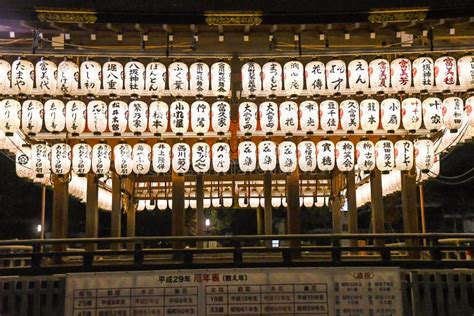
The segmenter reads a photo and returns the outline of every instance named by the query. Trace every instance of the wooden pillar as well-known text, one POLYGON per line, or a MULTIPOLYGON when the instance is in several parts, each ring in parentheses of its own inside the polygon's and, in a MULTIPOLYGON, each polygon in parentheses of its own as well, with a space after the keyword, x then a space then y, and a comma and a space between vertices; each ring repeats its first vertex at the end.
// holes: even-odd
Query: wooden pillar
MULTIPOLYGON (((264 180, 264 203, 265 201, 264 208, 264 231, 265 235, 273 235, 273 226, 272 203, 272 173, 265 173, 264 180)), ((269 248, 272 247, 272 240, 265 240, 265 246, 269 248)))
MULTIPOLYGON (((292 174, 287 176, 286 181, 286 188, 288 212, 287 211, 288 230, 288 234, 301 234, 301 217, 299 201, 300 196, 299 187, 299 173, 298 168, 292 174)), ((293 240, 289 242, 291 247, 300 247, 300 240, 293 240)))
MULTIPOLYGON (((127 217, 127 237, 135 237, 136 235, 136 206, 133 198, 129 198, 127 205, 126 213, 127 217)), ((134 246, 135 244, 131 242, 127 246, 128 250, 134 250, 134 246)))
MULTIPOLYGON (((85 234, 87 238, 97 238, 98 236, 98 181, 98 177, 94 174, 91 173, 87 175, 87 191, 86 214, 86 234, 85 234)), ((92 251, 96 250, 96 244, 86 244, 86 250, 92 251)))
MULTIPOLYGON (((184 176, 178 174, 173 171, 172 174, 172 236, 185 236, 185 213, 184 209, 185 189, 184 176)), ((173 242, 173 248, 178 249, 184 248, 184 242, 173 242)))
MULTIPOLYGON (((204 181, 202 175, 197 175, 196 178, 196 230, 197 236, 203 236, 205 231, 204 206, 203 208, 204 192, 204 181)), ((199 248, 203 248, 204 244, 201 240, 195 245, 199 248)))
POLYGON ((261 206, 259 205, 256 209, 256 221, 257 231, 257 235, 263 235, 263 210, 261 206))
MULTIPOLYGON (((69 198, 68 189, 68 182, 66 182, 61 178, 53 175, 53 182, 54 186, 53 193, 52 230, 52 239, 62 239, 68 237, 68 202, 69 198)), ((66 251, 66 244, 63 245, 58 245, 55 248, 56 251, 66 251)))
MULTIPOLYGON (((403 221, 404 233, 419 233, 419 223, 417 203, 417 192, 416 177, 416 173, 411 175, 407 172, 402 172, 401 177, 401 187, 402 209, 403 221)), ((419 246, 419 240, 415 239, 406 239, 404 243, 408 246, 419 246)), ((419 257, 419 253, 411 252, 410 256, 415 258, 419 257)))
MULTIPOLYGON (((381 173, 378 169, 374 169, 370 175, 371 199, 371 219, 372 229, 373 233, 385 233, 384 223, 385 225, 384 214, 383 196, 382 185, 382 180, 381 173)), ((384 245, 384 240, 380 239, 374 244, 379 245, 384 245)))
MULTIPOLYGON (((346 174, 346 181, 347 185, 346 187, 347 193, 348 219, 348 233, 353 234, 358 233, 358 219, 357 204, 356 195, 355 174, 355 170, 353 169, 346 174)), ((351 246, 357 246, 357 241, 355 240, 351 240, 351 246)))
POLYGON ((342 200, 340 196, 340 192, 342 188, 342 180, 341 173, 337 170, 332 171, 331 188, 331 210, 332 214, 333 234, 341 234, 341 214, 342 200))
MULTIPOLYGON (((121 180, 119 176, 114 172, 112 172, 112 199, 111 222, 111 237, 115 237, 117 238, 121 237, 121 218, 122 208, 121 185, 121 180)), ((113 243, 111 249, 116 250, 120 249, 120 243, 113 243)))

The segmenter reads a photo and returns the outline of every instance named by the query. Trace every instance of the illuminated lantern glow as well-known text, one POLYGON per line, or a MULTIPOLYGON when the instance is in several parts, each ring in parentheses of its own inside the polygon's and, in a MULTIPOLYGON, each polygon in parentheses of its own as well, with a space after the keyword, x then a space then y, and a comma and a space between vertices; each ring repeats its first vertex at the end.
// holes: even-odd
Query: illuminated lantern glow
POLYGON ((46 144, 42 143, 32 144, 31 151, 31 165, 35 174, 36 174, 36 178, 42 178, 50 172, 50 159, 49 161, 51 147, 46 144))
POLYGON ((284 86, 285 92, 290 97, 294 98, 301 94, 303 90, 304 86, 304 67, 302 63, 298 61, 293 60, 288 62, 284 64, 283 69, 284 86))
POLYGON ((282 86, 283 70, 281 65, 277 62, 273 61, 269 61, 263 65, 262 70, 262 78, 263 76, 262 83, 263 91, 264 95, 273 98, 280 94, 282 90, 282 86))
POLYGON ((277 147, 274 141, 263 141, 258 144, 258 159, 259 167, 262 171, 267 172, 274 171, 276 167, 277 161, 277 152, 276 154, 277 147))
POLYGON ((125 101, 114 100, 109 103, 108 110, 108 130, 113 133, 114 136, 119 136, 125 132, 128 125, 128 116, 129 118, 128 110, 128 105, 125 101))
POLYGON ((243 95, 252 98, 259 94, 262 90, 261 69, 260 65, 257 63, 251 61, 244 64, 241 69, 242 87, 242 91, 243 95))
POLYGON ((196 142, 192 147, 192 166, 194 171, 199 174, 200 173, 205 173, 209 171, 211 163, 210 150, 210 146, 205 142, 196 142))
POLYGON ((438 98, 434 97, 429 97, 422 102, 422 106, 423 120, 425 128, 431 131, 436 131, 441 129, 443 124, 442 117, 443 116, 442 111, 442 100, 438 98))
POLYGON ((316 155, 316 146, 314 142, 310 141, 302 141, 297 145, 298 155, 298 166, 302 172, 314 172, 316 168, 317 164, 316 155))
POLYGON ((325 70, 326 68, 324 63, 320 61, 312 61, 307 63, 305 67, 306 87, 307 91, 312 95, 317 96, 324 92, 326 88, 326 77, 325 70))
POLYGON ((434 82, 435 82, 434 78, 435 74, 434 67, 434 62, 432 58, 428 57, 419 57, 414 60, 412 65, 413 83, 416 90, 422 91, 426 91, 431 90, 434 86, 434 82))
POLYGON ((376 166, 381 172, 385 174, 392 170, 395 166, 394 144, 390 141, 385 139, 377 141, 375 145, 375 150, 376 166))
POLYGON ((259 108, 259 112, 260 126, 261 130, 267 134, 265 135, 271 135, 278 130, 278 121, 279 117, 278 112, 278 105, 274 102, 268 101, 260 104, 259 108))
POLYGON ((257 148, 256 144, 250 141, 244 141, 239 143, 238 148, 238 155, 239 167, 241 171, 246 173, 253 172, 256 168, 257 156, 256 158, 257 148))
POLYGON ((346 65, 343 60, 330 60, 326 65, 326 80, 329 93, 340 93, 346 91, 347 79, 347 74, 346 65))
POLYGON ((146 73, 145 66, 141 62, 134 60, 126 63, 124 69, 124 76, 125 78, 124 83, 125 91, 132 96, 141 95, 145 90, 145 71, 146 73))
POLYGON ((11 65, 8 61, 0 59, 0 91, 4 91, 3 94, 6 94, 11 88, 11 65))
POLYGON ((390 64, 388 60, 382 58, 378 58, 373 60, 369 63, 369 80, 371 89, 376 92, 385 92, 389 89, 390 85, 390 64))
POLYGON ((21 104, 17 101, 13 99, 7 99, 0 101, 0 129, 4 132, 6 136, 13 136, 14 133, 20 130, 21 118, 21 104))
POLYGON ((318 104, 314 101, 308 100, 300 103, 299 108, 299 122, 301 130, 307 134, 313 134, 317 132, 319 125, 319 113, 318 104))
POLYGON ((172 62, 168 68, 169 90, 172 96, 178 97, 183 96, 186 94, 189 88, 188 75, 188 67, 185 63, 181 62, 172 62))
POLYGON ((380 113, 379 115, 380 109, 379 102, 374 99, 366 99, 360 102, 360 121, 361 127, 364 131, 368 133, 372 133, 378 129, 379 125, 380 117, 380 113))
POLYGON ((422 101, 417 98, 407 98, 402 101, 402 121, 403 127, 411 133, 413 133, 420 129, 422 124, 422 101))
POLYGON ((435 81, 436 87, 443 91, 452 89, 456 86, 457 78, 457 72, 456 61, 453 57, 449 56, 443 56, 436 59, 435 64, 435 81))
POLYGON ((411 61, 406 58, 397 58, 392 61, 390 66, 391 70, 390 69, 391 77, 391 82, 392 88, 396 91, 405 91, 411 87, 412 79, 412 74, 411 61))
POLYGON ((149 107, 149 120, 148 118, 149 126, 149 130, 156 136, 160 136, 165 133, 168 127, 169 115, 169 110, 168 106, 165 102, 161 101, 153 101, 149 107))
POLYGON ((81 63, 80 70, 80 81, 82 90, 86 92, 91 95, 96 95, 100 91, 101 87, 101 83, 102 69, 101 65, 97 62, 88 60, 81 63))
POLYGON ((130 131, 134 133, 134 135, 140 135, 145 132, 148 124, 148 106, 145 102, 136 100, 130 103, 128 107, 128 127, 130 131))
POLYGON ((81 142, 74 145, 72 149, 72 168, 73 172, 80 176, 84 176, 90 172, 92 163, 92 150, 91 146, 84 142, 81 142))
POLYGON ((295 171, 297 167, 297 148, 295 143, 290 141, 282 141, 278 146, 278 159, 280 170, 284 173, 291 173, 295 171))
POLYGON ((87 108, 87 126, 90 132, 94 133, 94 135, 99 135, 103 133, 106 129, 108 124, 107 115, 107 105, 104 101, 98 100, 93 100, 88 103, 87 108))
POLYGON ((50 99, 45 102, 44 107, 44 123, 46 130, 54 134, 62 132, 65 128, 65 106, 63 101, 55 99, 50 99))
POLYGON ((222 135, 228 132, 230 128, 230 118, 231 108, 229 103, 224 101, 217 101, 212 104, 211 109, 211 123, 213 131, 221 135, 222 135))
POLYGON ((399 100, 394 98, 387 98, 382 101, 380 105, 381 125, 383 129, 389 133, 393 133, 399 129, 401 121, 401 105, 399 100))
POLYGON ((474 110, 473 112, 474 106, 474 97, 472 96, 468 98, 467 98, 465 102, 465 113, 468 120, 470 126, 473 127, 474 127, 474 110))
POLYGON ((231 90, 231 66, 225 62, 219 61, 212 64, 210 72, 211 72, 211 87, 213 95, 219 98, 222 98, 228 96, 231 90))
POLYGON ((18 150, 15 156, 15 167, 16 173, 19 178, 33 178, 34 174, 31 163, 31 146, 27 144, 23 144, 20 150, 18 150))
POLYGON ((35 73, 36 79, 35 77, 36 86, 37 90, 46 95, 54 95, 57 91, 57 65, 53 62, 49 60, 43 58, 35 64, 35 73))
POLYGON ((77 93, 79 86, 79 69, 78 65, 73 62, 68 60, 65 60, 58 64, 58 90, 62 93, 66 95, 73 95, 77 93))
POLYGON ((339 106, 340 122, 341 128, 349 134, 353 134, 359 127, 360 123, 359 104, 356 100, 349 99, 341 102, 339 106))
POLYGON ((339 170, 343 172, 347 172, 353 170, 355 163, 355 156, 354 152, 355 152, 354 144, 347 140, 342 140, 336 143, 335 155, 336 159, 336 165, 339 170))
POLYGON ((222 193, 223 199, 223 207, 228 208, 232 207, 233 204, 232 191, 229 187, 226 187, 222 193))
POLYGON ((414 147, 413 143, 409 140, 400 140, 395 143, 394 147, 395 163, 395 168, 400 171, 407 171, 413 169, 414 159, 414 147))
POLYGON ((147 205, 146 201, 144 200, 139 200, 137 205, 137 209, 135 210, 140 211, 144 211, 147 205))
POLYGON ((199 100, 191 103, 191 125, 192 131, 198 135, 202 136, 209 131, 210 123, 210 113, 211 109, 209 103, 203 100, 199 100))
POLYGON ((339 107, 337 102, 333 100, 326 100, 322 102, 321 101, 319 110, 320 118, 320 125, 323 131, 324 131, 328 134, 333 134, 337 130, 339 123, 339 107))
POLYGON ((184 143, 177 143, 173 145, 172 150, 172 165, 173 171, 179 174, 183 174, 188 172, 190 167, 191 151, 190 147, 188 144, 184 143))
POLYGON ((161 173, 165 173, 169 172, 171 165, 171 149, 170 145, 164 142, 160 142, 153 145, 152 152, 153 150, 152 159, 152 163, 153 169, 156 173, 160 174, 161 173))
POLYGON ((30 135, 35 135, 41 131, 43 122, 43 104, 36 100, 25 100, 22 105, 21 114, 21 122, 22 130, 25 134, 30 135))
POLYGON ((296 102, 292 101, 285 101, 279 105, 280 127, 281 131, 287 135, 291 135, 296 132, 297 132, 299 124, 298 119, 298 106, 296 102))
POLYGON ((474 56, 470 55, 466 56, 464 56, 458 59, 457 62, 457 69, 459 80, 459 84, 462 89, 468 90, 472 90, 474 87, 474 56))
POLYGON ((369 71, 368 73, 369 67, 367 62, 363 59, 356 59, 349 62, 348 67, 348 78, 349 88, 353 91, 361 93, 368 91, 369 87, 369 71))
POLYGON ((33 89, 34 81, 34 71, 35 67, 30 61, 22 59, 17 59, 12 63, 11 70, 12 70, 11 75, 11 83, 13 92, 21 94, 31 94, 33 89))
POLYGON ((133 151, 132 146, 126 143, 120 143, 115 146, 113 151, 114 159, 114 165, 116 173, 120 176, 127 176, 131 174, 133 170, 133 159, 132 161, 133 151))
POLYGON ((435 162, 434 144, 431 140, 427 139, 418 139, 414 144, 414 150, 416 167, 421 170, 422 173, 427 173, 431 169, 435 162))
POLYGON ((178 100, 170 103, 170 126, 172 131, 178 135, 182 135, 188 131, 189 125, 189 115, 190 117, 189 105, 186 101, 178 100))
POLYGON ((71 148, 68 144, 62 143, 56 143, 51 148, 51 170, 53 174, 60 175, 65 175, 69 173, 71 169, 71 148))
POLYGON ((112 150, 111 146, 104 142, 99 143, 94 145, 92 149, 92 161, 91 166, 94 173, 98 175, 105 175, 110 171, 111 159, 112 150))
POLYGON ((230 148, 229 144, 222 142, 217 142, 212 145, 212 165, 215 172, 220 173, 225 173, 229 171, 230 167, 230 148))
POLYGON ((356 145, 356 153, 357 165, 359 169, 365 173, 367 173, 374 169, 376 164, 375 157, 375 147, 373 142, 368 140, 361 140, 356 145))
POLYGON ((167 69, 165 65, 159 62, 151 62, 147 64, 145 71, 145 87, 146 91, 152 94, 152 96, 161 96, 163 92, 166 88, 166 83, 167 69))
MULTIPOLYGON (((145 207, 147 211, 153 211, 155 209, 156 205, 154 200, 148 200, 144 201, 145 203, 145 207)), ((140 199, 139 203, 139 205, 141 201, 140 199)), ((138 212, 138 208, 137 206, 137 210, 138 212)))
POLYGON ((77 100, 71 100, 66 103, 66 118, 65 116, 66 124, 66 130, 74 136, 79 136, 79 134, 83 133, 85 129, 86 125, 86 118, 87 108, 84 102, 77 100))
POLYGON ((335 146, 333 142, 328 140, 318 141, 316 148, 316 153, 318 169, 321 171, 330 171, 334 169, 335 165, 335 146))
POLYGON ((190 90, 197 98, 201 98, 203 95, 209 91, 210 77, 210 70, 208 65, 202 62, 194 62, 189 68, 189 80, 190 90))
POLYGON ((451 132, 455 132, 461 127, 463 123, 464 109, 463 100, 458 97, 449 97, 444 99, 442 105, 442 114, 443 122, 444 126, 450 130, 451 132))
POLYGON ((104 91, 108 94, 113 96, 118 94, 123 90, 124 82, 124 69, 122 64, 116 61, 111 60, 104 63, 102 68, 103 78, 103 85, 104 91))
POLYGON ((256 131, 257 125, 257 105, 252 102, 244 102, 239 105, 239 125, 240 131, 244 132, 246 136, 247 135, 252 135, 256 131))
POLYGON ((151 155, 151 146, 143 142, 139 142, 133 146, 133 166, 132 168, 134 173, 138 175, 143 175, 148 173, 150 169, 151 155))

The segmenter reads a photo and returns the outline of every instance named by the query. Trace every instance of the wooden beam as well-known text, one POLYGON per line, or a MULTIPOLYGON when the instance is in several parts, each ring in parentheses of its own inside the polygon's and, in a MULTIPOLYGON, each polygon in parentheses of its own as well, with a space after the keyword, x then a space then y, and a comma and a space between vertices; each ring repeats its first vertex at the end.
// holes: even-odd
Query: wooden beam
MULTIPOLYGON (((264 208, 264 231, 265 235, 273 235, 273 218, 272 209, 273 211, 272 204, 272 174, 269 172, 264 175, 264 203, 265 201, 264 208)), ((267 248, 272 247, 272 240, 268 240, 264 242, 267 248)))
MULTIPOLYGON (((87 176, 87 191, 86 214, 86 234, 85 234, 87 238, 97 238, 98 236, 98 179, 96 175, 90 172, 87 176)), ((86 250, 91 251, 96 250, 96 244, 91 243, 86 245, 86 250)))
MULTIPOLYGON (((204 207, 203 200, 204 202, 204 180, 202 175, 197 175, 196 178, 196 234, 199 236, 203 236, 205 231, 204 207)), ((197 241, 197 248, 203 248, 204 244, 202 241, 197 241)))
MULTIPOLYGON (((286 195, 287 193, 287 204, 288 210, 287 214, 288 228, 288 234, 300 234, 301 230, 301 214, 299 200, 300 195, 299 188, 299 172, 297 167, 295 172, 287 176, 286 185, 287 183, 286 195)), ((300 240, 290 240, 290 246, 295 248, 300 246, 300 240)))
MULTIPOLYGON (((346 178, 347 184, 346 189, 348 212, 348 233, 353 234, 358 233, 358 215, 357 206, 356 193, 355 174, 355 170, 353 169, 346 174, 346 178)), ((351 240, 351 246, 356 246, 357 242, 356 240, 351 240)))
MULTIPOLYGON (((185 216, 184 203, 185 195, 184 176, 178 174, 173 171, 172 174, 172 236, 185 236, 185 216)), ((184 242, 173 242, 173 248, 178 249, 184 248, 184 242)))
MULTIPOLYGON (((121 185, 121 180, 119 176, 114 172, 112 172, 112 199, 111 222, 111 237, 121 237, 121 224, 122 208, 121 185)), ((120 248, 120 244, 113 244, 112 247, 113 250, 116 250, 120 248)))
MULTIPOLYGON (((382 180, 381 173, 378 169, 374 169, 370 175, 371 199, 371 215, 372 233, 385 233, 384 223, 385 225, 384 214, 383 194, 382 187, 382 180)), ((384 245, 384 240, 379 240, 374 244, 379 245, 384 245)))
MULTIPOLYGON (((53 176, 53 182, 54 186, 53 191, 52 232, 52 239, 62 239, 68 237, 68 203, 69 199, 68 186, 68 182, 64 179, 57 176, 53 176)), ((66 245, 58 245, 54 247, 56 251, 66 251, 66 245)))

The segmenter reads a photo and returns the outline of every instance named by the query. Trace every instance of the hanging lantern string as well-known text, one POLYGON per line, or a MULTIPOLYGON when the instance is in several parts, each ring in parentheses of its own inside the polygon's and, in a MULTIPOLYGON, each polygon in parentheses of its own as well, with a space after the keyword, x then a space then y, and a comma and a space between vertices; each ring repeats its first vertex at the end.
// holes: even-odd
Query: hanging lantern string
POLYGON ((469 178, 458 182, 448 182, 440 180, 436 178, 436 174, 433 173, 432 177, 431 175, 430 178, 431 180, 447 185, 460 185, 471 181, 474 180, 474 176, 473 176, 469 178))

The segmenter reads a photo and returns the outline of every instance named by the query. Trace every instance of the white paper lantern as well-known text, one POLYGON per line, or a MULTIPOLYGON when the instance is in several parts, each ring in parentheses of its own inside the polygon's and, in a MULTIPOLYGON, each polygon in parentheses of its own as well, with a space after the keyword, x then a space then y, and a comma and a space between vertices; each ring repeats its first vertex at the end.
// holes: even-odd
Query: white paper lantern
POLYGON ((384 92, 388 90, 390 86, 390 64, 387 59, 379 58, 372 60, 369 64, 369 80, 371 89, 376 92, 384 92))
POLYGON ((0 101, 0 129, 4 132, 6 136, 12 136, 15 132, 19 131, 21 122, 21 104, 17 101, 13 99, 7 99, 0 101))
POLYGON ((474 56, 472 55, 467 55, 469 56, 464 56, 458 59, 457 62, 457 69, 459 80, 459 84, 461 88, 466 90, 470 90, 474 88, 474 56))
POLYGON ((109 103, 108 110, 108 130, 113 133, 114 136, 118 136, 125 132, 128 125, 128 119, 129 115, 128 110, 128 104, 123 101, 114 100, 109 103))
POLYGON ((359 92, 367 92, 369 88, 369 67, 367 62, 363 59, 356 59, 351 61, 348 65, 348 77, 349 87, 352 91, 359 92))
POLYGON ((148 173, 150 169, 151 159, 151 146, 143 142, 139 142, 133 146, 133 172, 138 175, 144 175, 148 173))
POLYGON ((90 132, 94 133, 94 135, 99 135, 103 133, 106 129, 108 124, 107 115, 107 105, 104 101, 98 100, 93 100, 88 103, 87 108, 87 125, 90 132))
POLYGON ((146 91, 150 93, 154 96, 161 96, 163 92, 166 88, 166 79, 167 71, 166 66, 159 62, 151 62, 147 64, 145 72, 145 85, 146 91))
POLYGON ((277 62, 273 61, 269 61, 263 65, 262 70, 262 82, 263 92, 265 96, 274 97, 281 93, 282 89, 282 85, 283 71, 282 66, 277 62))
POLYGON ((258 144, 258 161, 260 169, 265 172, 274 171, 276 167, 277 159, 277 155, 276 151, 277 147, 274 141, 263 141, 258 144))
POLYGON ((186 94, 189 88, 188 85, 188 67, 185 63, 181 62, 172 62, 168 68, 169 90, 172 96, 182 96, 186 94))
POLYGON ((379 123, 380 119, 379 108, 379 102, 374 99, 366 99, 360 102, 360 120, 361 128, 368 133, 372 133, 379 128, 379 123))
POLYGON ((307 91, 312 95, 319 95, 326 90, 326 74, 325 70, 326 68, 324 63, 320 61, 312 61, 305 65, 306 87, 307 91))
POLYGON ((284 83, 285 93, 291 97, 295 97, 301 94, 303 90, 304 86, 304 67, 302 63, 298 61, 293 60, 288 62, 284 64, 283 69, 284 83))
POLYGON ((148 203, 144 200, 139 200, 137 206, 136 210, 139 211, 144 211, 147 206, 148 203))
POLYGON ((376 164, 375 159, 375 147, 372 141, 362 140, 357 143, 356 148, 356 153, 357 163, 358 169, 367 173, 368 172, 374 169, 376 164))
POLYGON ((402 119, 403 127, 407 130, 412 133, 421 128, 422 120, 422 101, 417 98, 407 98, 402 101, 402 119))
POLYGON ((324 140, 317 143, 316 152, 317 161, 318 169, 321 171, 330 171, 334 169, 335 165, 335 147, 333 142, 328 140, 324 140))
POLYGON ((177 133, 175 134, 181 135, 188 131, 189 125, 189 115, 190 117, 189 105, 186 101, 178 100, 171 103, 170 108, 170 125, 172 132, 177 133))
POLYGON ((252 102, 244 102, 239 105, 239 125, 240 131, 244 132, 246 135, 250 135, 256 131, 257 125, 257 105, 252 102))
POLYGON ((261 92, 262 88, 261 72, 261 68, 259 64, 251 61, 244 64, 241 69, 242 87, 242 92, 244 96, 254 97, 261 92))
POLYGON ((395 166, 394 150, 394 146, 392 142, 388 140, 379 140, 375 145, 376 167, 383 173, 387 173, 392 170, 395 166))
POLYGON ((314 142, 310 141, 301 141, 298 145, 298 166, 302 172, 311 172, 315 171, 317 165, 316 154, 316 146, 314 142))
POLYGON ((209 103, 203 100, 199 100, 191 103, 191 125, 192 131, 199 135, 203 135, 209 131, 210 121, 210 111, 211 111, 209 103))
POLYGON ((66 109, 66 113, 65 120, 66 130, 74 136, 78 136, 80 134, 84 132, 86 125, 86 118, 87 108, 84 102, 77 100, 72 100, 67 102, 65 107, 66 109))
POLYGON ((125 78, 124 82, 125 90, 128 94, 133 95, 138 95, 142 94, 145 90, 145 71, 146 73, 145 67, 142 62, 137 61, 133 60, 125 64, 124 71, 124 78, 125 78))
POLYGON ((297 167, 297 157, 296 152, 297 148, 294 142, 288 141, 282 141, 278 146, 278 159, 280 170, 284 173, 291 173, 295 171, 297 167))
POLYGON ((259 112, 260 126, 261 130, 267 134, 265 135, 271 135, 278 130, 278 122, 279 118, 278 111, 278 105, 274 102, 268 101, 260 104, 259 108, 259 112))
POLYGON ((197 173, 205 173, 209 171, 211 162, 210 151, 210 146, 205 142, 196 142, 192 147, 192 164, 193 170, 197 173))
POLYGON ((414 148, 413 143, 409 140, 400 140, 395 143, 394 147, 395 161, 395 166, 397 170, 402 171, 407 171, 413 169, 414 157, 414 148))
POLYGON ((227 62, 218 61, 220 62, 213 63, 211 67, 211 87, 213 95, 217 97, 224 97, 229 95, 231 87, 231 67, 227 62))
POLYGON ((190 147, 188 144, 184 143, 177 143, 173 145, 172 150, 172 165, 173 171, 179 174, 183 174, 188 172, 190 167, 191 151, 190 147))
POLYGON ((280 127, 281 131, 288 135, 292 135, 293 133, 297 132, 298 128, 298 106, 296 102, 292 101, 286 101, 281 103, 279 107, 279 115, 280 127))
POLYGON ((2 91, 2 94, 7 94, 11 87, 11 65, 8 61, 0 59, 0 91, 2 91))
POLYGON ((392 88, 396 91, 405 91, 411 87, 412 76, 411 61, 407 58, 397 58, 392 61, 390 66, 391 70, 391 82, 392 88))
POLYGON ((413 62, 412 66, 413 80, 414 87, 416 90, 423 91, 431 90, 434 85, 434 75, 435 77, 434 63, 433 58, 424 56, 422 57, 416 58, 413 62))
POLYGON ((102 69, 101 65, 97 62, 89 60, 85 60, 87 61, 82 62, 80 68, 80 81, 82 90, 89 94, 96 95, 100 91, 101 87, 101 83, 102 69))
POLYGON ((62 100, 54 99, 50 99, 45 102, 44 107, 44 124, 47 131, 54 133, 58 133, 62 132, 65 128, 65 106, 62 100))
POLYGON ((15 158, 15 168, 17 176, 21 178, 33 178, 34 174, 32 167, 31 160, 31 146, 27 144, 23 144, 25 145, 22 145, 21 149, 17 151, 15 158))
POLYGON ((318 105, 315 101, 307 100, 300 103, 299 108, 299 122, 301 130, 307 134, 313 134, 317 132, 319 124, 319 114, 318 105))
POLYGON ((223 134, 228 132, 230 128, 230 123, 231 107, 229 103, 224 101, 217 101, 212 104, 211 109, 211 122, 213 131, 219 134, 223 134))
POLYGON ((105 92, 110 95, 115 95, 123 90, 124 80, 123 81, 124 75, 124 69, 122 64, 116 61, 111 60, 104 63, 102 68, 103 76, 103 87, 105 92))
POLYGON ((360 122, 359 117, 360 117, 359 110, 359 103, 355 100, 349 99, 341 102, 339 106, 340 121, 341 127, 343 130, 352 135, 359 127, 360 122))
POLYGON ((342 60, 330 60, 326 65, 326 80, 329 93, 340 93, 346 91, 347 79, 346 63, 342 60))
POLYGON ((250 141, 245 141, 238 144, 238 155, 239 167, 242 172, 252 172, 255 170, 256 166, 257 159, 256 158, 257 148, 256 144, 250 141))
POLYGON ((227 187, 227 189, 226 187, 222 193, 223 199, 222 198, 223 203, 223 207, 228 208, 232 207, 233 204, 232 191, 231 189, 227 187))
POLYGON ((133 151, 132 146, 126 143, 118 143, 114 148, 113 154, 114 156, 114 165, 116 173, 120 176, 126 176, 131 174, 133 170, 133 164, 132 155, 133 151))
POLYGON ((453 132, 457 131, 462 126, 463 122, 464 109, 463 100, 458 97, 450 97, 443 100, 442 106, 443 122, 444 126, 453 132))
POLYGON ((27 94, 31 94, 33 89, 34 81, 34 65, 30 61, 22 59, 17 59, 12 63, 11 74, 11 83, 12 89, 14 93, 27 94))
POLYGON ((470 96, 472 97, 467 98, 465 102, 465 114, 471 127, 474 127, 474 110, 473 112, 474 106, 474 96, 470 96))
POLYGON ((92 161, 91 160, 91 156, 92 151, 91 146, 83 142, 81 142, 74 145, 72 149, 72 168, 73 172, 79 176, 83 176, 89 173, 91 168, 92 161))
POLYGON ((148 106, 145 102, 136 100, 131 102, 130 103, 128 109, 128 126, 129 130, 135 134, 133 135, 140 135, 145 132, 148 124, 148 106))
POLYGON ((49 60, 43 58, 37 62, 35 66, 36 86, 37 90, 43 94, 50 95, 54 95, 57 91, 57 65, 53 62, 49 60))
POLYGON ((210 70, 208 65, 202 62, 194 62, 189 68, 189 84, 191 93, 199 98, 203 96, 207 92, 209 91, 209 87, 210 79, 209 81, 210 74, 210 70))
POLYGON ((389 98, 383 100, 380 105, 381 125, 384 130, 391 133, 399 129, 400 125, 401 117, 401 105, 399 100, 394 98, 389 98))
POLYGON ((79 69, 78 65, 73 62, 69 60, 65 60, 58 64, 58 90, 62 93, 68 95, 73 95, 77 93, 79 85, 79 69))
POLYGON ((415 142, 414 147, 415 160, 417 168, 421 170, 424 173, 428 172, 430 168, 434 165, 435 159, 434 149, 434 145, 432 141, 428 139, 420 139, 415 142))
POLYGON ((337 167, 340 171, 345 172, 353 170, 355 163, 355 147, 353 143, 347 140, 342 140, 337 142, 335 151, 336 163, 337 167))
POLYGON ((229 144, 222 142, 217 142, 212 145, 212 162, 214 171, 218 173, 225 173, 229 171, 230 167, 230 148, 229 144))
POLYGON ((50 147, 46 144, 42 143, 32 144, 31 151, 31 165, 35 174, 37 178, 41 178, 50 172, 50 147))
POLYGON ((456 86, 457 78, 457 72, 456 61, 453 57, 449 56, 443 56, 436 59, 435 64, 435 79, 436 87, 441 90, 450 90, 456 86))
POLYGON ((160 135, 166 132, 168 125, 168 121, 169 111, 168 106, 165 102, 161 101, 153 101, 149 107, 149 130, 156 136, 160 135))
POLYGON ((60 175, 65 175, 69 173, 71 168, 71 148, 68 144, 62 143, 56 143, 51 148, 51 170, 53 174, 60 175))
POLYGON ((333 100, 326 100, 322 102, 321 101, 319 110, 320 116, 320 124, 323 131, 326 131, 327 134, 331 134, 338 129, 339 121, 339 107, 337 102, 333 100))
POLYGON ((442 115, 443 117, 442 110, 442 103, 441 99, 434 97, 429 97, 422 102, 423 121, 425 128, 431 131, 435 131, 440 130, 443 124, 442 115))
MULTIPOLYGON (((145 209, 149 211, 153 211, 155 209, 156 205, 155 200, 148 200, 144 201, 145 203, 145 209)), ((137 210, 138 212, 138 208, 137 206, 137 210)), ((139 204, 141 201, 140 199, 139 204)))
POLYGON ((92 149, 92 171, 96 174, 100 175, 104 175, 108 173, 110 169, 112 149, 110 145, 109 145, 104 142, 99 143, 94 145, 92 149))
POLYGON ((162 142, 160 142, 153 145, 153 151, 152 160, 153 170, 157 173, 165 173, 169 172, 171 164, 171 148, 169 144, 162 142))
POLYGON ((43 105, 40 101, 30 99, 23 102, 21 112, 21 122, 22 130, 25 134, 30 135, 34 135, 40 132, 42 128, 43 118, 43 105))

